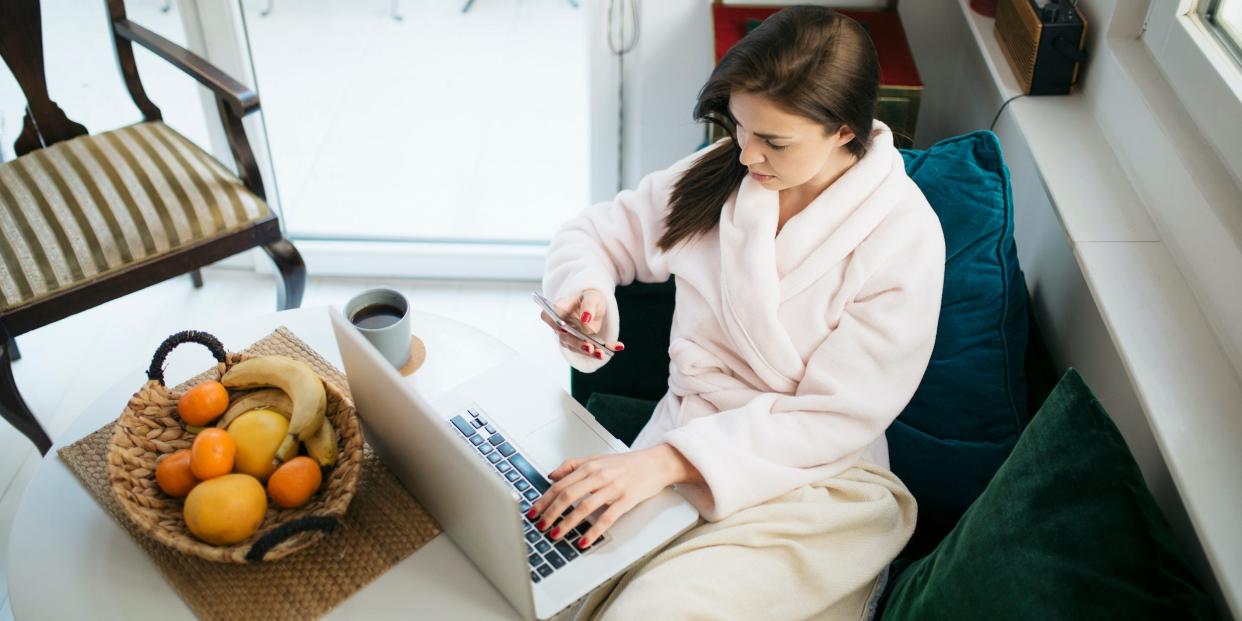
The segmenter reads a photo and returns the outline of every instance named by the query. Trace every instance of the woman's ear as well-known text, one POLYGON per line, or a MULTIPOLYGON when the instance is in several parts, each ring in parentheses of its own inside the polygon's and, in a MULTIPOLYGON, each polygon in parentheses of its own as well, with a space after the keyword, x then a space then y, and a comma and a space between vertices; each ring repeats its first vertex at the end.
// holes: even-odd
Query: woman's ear
POLYGON ((839 128, 834 138, 838 147, 844 146, 853 140, 856 136, 853 130, 847 124, 842 124, 839 128))

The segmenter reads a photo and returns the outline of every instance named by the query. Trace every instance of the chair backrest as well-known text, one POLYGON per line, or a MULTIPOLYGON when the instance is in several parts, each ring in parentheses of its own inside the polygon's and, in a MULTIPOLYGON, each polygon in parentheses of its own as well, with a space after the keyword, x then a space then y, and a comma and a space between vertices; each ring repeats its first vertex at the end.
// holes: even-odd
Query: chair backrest
POLYGON ((13 146, 18 156, 54 143, 87 134, 85 127, 69 119, 48 94, 44 65, 40 5, 38 0, 0 0, 0 14, 4 14, 4 25, 0 30, 0 52, 26 98, 27 104, 22 131, 13 146))
MULTIPOLYGON (((87 134, 87 128, 71 120, 49 96, 44 61, 40 0, 0 0, 0 14, 5 18, 0 24, 0 53, 28 101, 22 130, 14 145, 15 156, 19 156, 53 144, 87 134)), ((146 121, 161 120, 161 111, 146 96, 139 77, 131 41, 118 36, 115 24, 126 20, 123 0, 107 0, 110 33, 113 39, 122 74, 128 91, 146 121)))

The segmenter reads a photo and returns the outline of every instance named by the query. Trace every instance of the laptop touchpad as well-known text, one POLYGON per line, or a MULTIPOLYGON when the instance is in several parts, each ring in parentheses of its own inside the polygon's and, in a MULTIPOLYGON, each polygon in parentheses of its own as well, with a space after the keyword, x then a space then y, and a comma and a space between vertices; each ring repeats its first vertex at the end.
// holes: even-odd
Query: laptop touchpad
POLYGON ((558 417, 523 438, 521 442, 530 460, 544 473, 552 472, 569 458, 613 453, 617 452, 585 424, 569 415, 558 417))

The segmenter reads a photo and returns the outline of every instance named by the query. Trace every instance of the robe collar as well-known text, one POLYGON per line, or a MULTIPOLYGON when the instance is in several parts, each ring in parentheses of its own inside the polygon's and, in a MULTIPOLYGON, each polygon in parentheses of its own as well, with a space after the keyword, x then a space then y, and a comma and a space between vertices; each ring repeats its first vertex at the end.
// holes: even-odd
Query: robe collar
POLYGON ((888 215, 907 188, 903 159, 893 145, 891 130, 881 122, 875 121, 871 148, 867 154, 795 216, 775 235, 779 212, 779 192, 769 190, 747 176, 722 208, 720 224, 721 285, 724 323, 740 354, 772 389, 783 392, 794 392, 806 369, 787 329, 779 322, 779 304, 801 292, 851 254, 888 215))

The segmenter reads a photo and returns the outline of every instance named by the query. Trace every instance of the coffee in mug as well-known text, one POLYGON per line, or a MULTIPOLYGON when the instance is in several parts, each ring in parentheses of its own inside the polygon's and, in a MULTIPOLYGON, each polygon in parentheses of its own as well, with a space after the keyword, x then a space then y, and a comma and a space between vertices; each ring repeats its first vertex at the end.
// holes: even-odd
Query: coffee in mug
POLYGON ((404 314, 400 308, 388 304, 378 303, 369 305, 358 310, 350 319, 355 326, 368 329, 378 329, 387 327, 400 321, 404 314))
POLYGON ((377 288, 362 292, 349 300, 344 309, 344 314, 361 334, 397 369, 404 367, 411 357, 411 325, 409 304, 404 296, 399 292, 389 288, 377 288))

